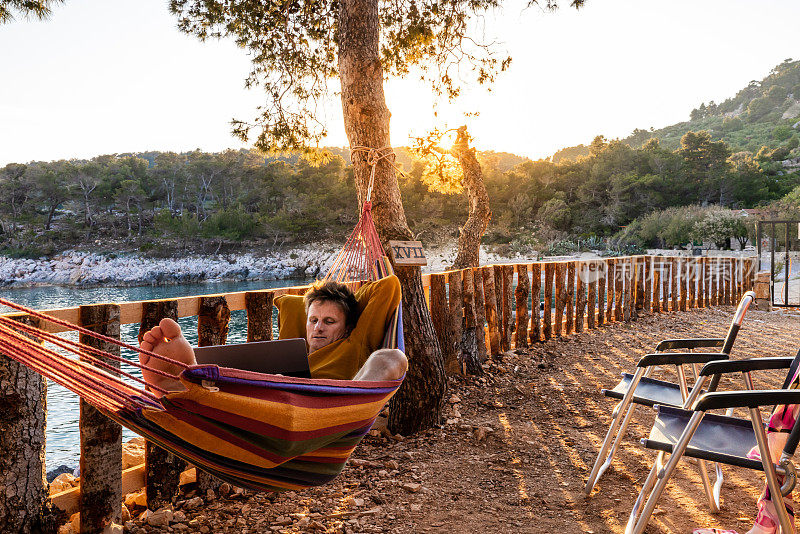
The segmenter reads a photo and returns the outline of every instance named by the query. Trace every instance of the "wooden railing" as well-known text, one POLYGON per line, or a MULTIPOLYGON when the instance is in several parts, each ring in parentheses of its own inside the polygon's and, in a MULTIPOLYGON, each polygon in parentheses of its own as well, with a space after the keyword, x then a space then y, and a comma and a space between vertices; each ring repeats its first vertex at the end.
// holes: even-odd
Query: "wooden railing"
MULTIPOLYGON (((477 373, 488 355, 595 328, 608 323, 633 320, 642 312, 660 313, 721 304, 734 304, 753 284, 756 263, 754 258, 632 256, 615 258, 492 265, 422 276, 434 325, 445 359, 447 370, 452 373, 477 373)), ((81 403, 81 488, 54 495, 51 502, 70 512, 81 509, 82 532, 99 532, 108 521, 117 521, 123 494, 145 486, 150 509, 169 501, 177 490, 183 462, 148 443, 146 450, 146 466, 121 471, 121 434, 119 426, 81 403)), ((247 341, 272 339, 272 301, 278 294, 302 294, 307 286, 292 287, 164 300, 92 305, 50 310, 46 313, 119 339, 121 324, 140 323, 140 335, 163 318, 198 316, 198 346, 225 343, 231 310, 247 310, 247 341)), ((214 480, 198 471, 197 477, 200 488, 213 487, 214 480)), ((28 418, 44 417, 42 405, 32 406, 28 418)), ((27 478, 41 480, 43 466, 27 478)), ((64 330, 52 324, 39 325, 54 332, 64 330)), ((0 366, 17 364, 6 359, 0 366)), ((0 450, 0 456, 17 452, 0 450)), ((23 448, 31 444, 11 444, 23 448)))

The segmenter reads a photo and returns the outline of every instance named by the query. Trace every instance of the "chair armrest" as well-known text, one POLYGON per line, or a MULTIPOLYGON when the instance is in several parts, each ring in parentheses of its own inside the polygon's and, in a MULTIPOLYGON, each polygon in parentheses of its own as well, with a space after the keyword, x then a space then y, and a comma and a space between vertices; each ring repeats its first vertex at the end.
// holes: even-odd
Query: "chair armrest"
POLYGON ((692 409, 696 411, 703 411, 742 407, 752 408, 782 404, 800 404, 800 389, 780 389, 778 390, 759 390, 715 392, 704 394, 696 401, 692 409))
POLYGON ((707 376, 717 374, 754 371, 759 370, 788 369, 795 357, 764 357, 760 358, 733 360, 720 360, 707 363, 700 372, 700 376, 707 376))
POLYGON ((691 363, 700 363, 705 364, 712 361, 719 360, 724 360, 728 359, 728 355, 723 353, 694 353, 688 352, 686 353, 656 353, 648 354, 642 357, 637 364, 638 367, 647 367, 659 365, 679 365, 691 363))
POLYGON ((724 342, 724 338, 692 338, 688 339, 670 339, 661 341, 654 350, 659 351, 674 349, 689 349, 715 347, 722 347, 724 342))

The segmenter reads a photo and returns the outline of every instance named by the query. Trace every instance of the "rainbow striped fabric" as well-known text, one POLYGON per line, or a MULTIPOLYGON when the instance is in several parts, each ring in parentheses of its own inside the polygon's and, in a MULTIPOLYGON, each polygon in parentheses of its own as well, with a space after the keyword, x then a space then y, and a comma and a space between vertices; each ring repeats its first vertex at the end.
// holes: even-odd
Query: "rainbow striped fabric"
MULTIPOLYGON (((358 443, 368 431, 380 412, 403 381, 371 382, 297 378, 256 373, 210 365, 197 365, 184 371, 180 377, 188 390, 169 394, 162 399, 163 410, 155 407, 107 414, 165 449, 225 481, 249 489, 275 491, 297 490, 326 483, 338 475, 358 443)), ((400 309, 392 319, 384 346, 404 349, 400 309)))

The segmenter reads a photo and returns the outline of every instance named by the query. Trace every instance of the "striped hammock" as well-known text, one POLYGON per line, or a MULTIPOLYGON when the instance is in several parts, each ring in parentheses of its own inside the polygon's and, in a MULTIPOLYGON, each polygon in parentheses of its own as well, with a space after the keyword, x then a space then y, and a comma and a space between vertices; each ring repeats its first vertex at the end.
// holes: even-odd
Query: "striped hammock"
MULTIPOLYGON (((58 336, 7 316, 0 316, 0 353, 23 364, 79 395, 109 417, 163 448, 221 479, 242 487, 272 491, 297 490, 326 483, 340 473, 350 455, 402 381, 371 382, 297 378, 257 373, 209 365, 190 366, 46 315, 1 298, 1 303, 40 321, 47 321, 175 365, 184 369, 176 376, 58 336), (169 392, 147 384, 140 378, 110 365, 107 360, 114 360, 182 381, 186 391, 169 392), (65 352, 80 355, 79 359, 67 356, 65 352)), ((374 279, 390 274, 391 267, 381 248, 367 202, 357 226, 326 278, 349 282, 362 277, 374 279)), ((383 347, 404 350, 401 306, 388 321, 383 347)))

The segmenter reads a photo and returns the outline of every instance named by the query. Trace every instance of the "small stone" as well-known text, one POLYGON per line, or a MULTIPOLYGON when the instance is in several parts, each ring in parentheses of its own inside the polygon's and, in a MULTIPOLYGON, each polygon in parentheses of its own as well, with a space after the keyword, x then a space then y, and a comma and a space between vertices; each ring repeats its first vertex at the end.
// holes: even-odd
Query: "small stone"
POLYGON ((362 498, 354 498, 353 501, 354 506, 359 507, 363 507, 365 503, 365 500, 362 498))
POLYGON ((216 499, 216 495, 213 489, 208 489, 206 493, 206 496, 207 500, 212 501, 213 501, 216 499))
POLYGON ((452 394, 449 400, 449 402, 452 404, 460 403, 461 402, 461 398, 456 394, 452 394))
POLYGON ((371 462, 367 460, 351 458, 348 462, 350 466, 357 467, 366 467, 370 466, 371 462))
POLYGON ((127 506, 123 503, 122 505, 121 503, 121 519, 124 523, 130 520, 131 519, 131 515, 129 510, 127 506))
POLYGON ((278 516, 273 523, 275 525, 282 526, 286 526, 292 524, 292 519, 288 516, 282 515, 284 516, 278 516))
POLYGON ((402 483, 401 488, 411 493, 416 493, 420 491, 422 487, 422 485, 418 483, 413 483, 407 482, 409 483, 402 483))
POLYGON ((382 478, 385 478, 389 476, 389 472, 387 470, 383 469, 378 472, 378 476, 382 478))
POLYGON ((400 455, 402 459, 413 460, 413 455, 411 452, 405 451, 400 455))
POLYGON ((204 502, 202 498, 198 496, 188 500, 185 502, 184 507, 187 510, 193 510, 203 506, 204 502))
POLYGON ((146 521, 149 525, 159 527, 164 526, 168 526, 173 518, 173 513, 170 509, 166 508, 162 508, 154 512, 147 510, 146 521))
POLYGON ((211 532, 209 527, 205 525, 203 525, 199 530, 201 534, 208 534, 211 532))
POLYGON ((477 442, 480 442, 484 440, 486 436, 486 432, 484 428, 482 427, 478 427, 480 428, 476 428, 473 432, 473 436, 477 442))
POLYGON ((323 524, 318 521, 315 520, 310 523, 307 528, 310 530, 323 531, 327 530, 326 529, 326 528, 323 524))
POLYGON ((393 460, 387 460, 384 465, 387 469, 391 470, 395 470, 399 469, 399 465, 397 461, 393 460))
POLYGON ((226 497, 230 495, 232 491, 232 488, 230 484, 226 482, 220 485, 218 490, 220 495, 224 497, 226 497))
POLYGON ((422 505, 420 504, 411 504, 410 507, 410 511, 413 512, 421 512, 422 508, 422 505))
POLYGON ((173 513, 173 517, 172 521, 178 523, 182 523, 186 521, 186 516, 184 512, 180 511, 177 511, 173 513))

